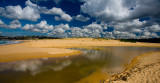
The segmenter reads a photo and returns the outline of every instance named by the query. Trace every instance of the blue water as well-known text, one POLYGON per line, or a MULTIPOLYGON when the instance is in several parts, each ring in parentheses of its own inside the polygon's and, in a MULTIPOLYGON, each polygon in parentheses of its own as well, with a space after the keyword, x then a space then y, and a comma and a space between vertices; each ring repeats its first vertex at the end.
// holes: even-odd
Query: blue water
POLYGON ((4 40, 0 40, 0 45, 4 45, 13 44, 20 43, 20 41, 10 41, 4 40))

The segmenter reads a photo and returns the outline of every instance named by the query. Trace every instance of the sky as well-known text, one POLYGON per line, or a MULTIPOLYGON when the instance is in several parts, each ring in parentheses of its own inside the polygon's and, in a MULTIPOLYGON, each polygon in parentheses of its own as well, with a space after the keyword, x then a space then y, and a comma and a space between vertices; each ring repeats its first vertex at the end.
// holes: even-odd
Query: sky
POLYGON ((91 37, 95 38, 99 37, 115 39, 126 39, 130 38, 130 39, 153 38, 160 38, 160 0, 0 0, 0 35, 7 36, 31 36, 36 35, 43 36, 58 37, 62 38, 75 37, 91 37))

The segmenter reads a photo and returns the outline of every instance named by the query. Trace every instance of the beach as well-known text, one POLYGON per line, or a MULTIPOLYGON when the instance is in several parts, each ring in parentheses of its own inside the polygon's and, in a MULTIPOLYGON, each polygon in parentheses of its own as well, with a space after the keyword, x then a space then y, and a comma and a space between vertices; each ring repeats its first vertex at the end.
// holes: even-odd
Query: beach
MULTIPOLYGON (((4 45, 0 46, 0 62, 7 62, 21 60, 39 58, 58 57, 65 57, 73 55, 77 55, 81 53, 82 52, 78 50, 68 49, 69 48, 84 48, 91 49, 88 47, 95 47, 96 50, 96 46, 120 46, 143 47, 160 47, 160 44, 156 43, 142 43, 138 42, 136 43, 126 42, 122 42, 118 40, 107 40, 103 39, 85 38, 66 38, 64 39, 53 39, 33 40, 24 40, 23 43, 14 44, 8 45, 4 45)), ((140 55, 136 57, 131 61, 126 70, 123 72, 119 74, 115 75, 106 81, 106 83, 110 82, 117 83, 139 83, 143 81, 148 82, 157 81, 159 82, 158 77, 159 79, 160 61, 160 52, 152 52, 146 54, 140 55), (156 76, 152 79, 148 79, 153 77, 153 75, 156 76), (133 80, 136 79, 138 80, 133 80)))
POLYGON ((137 56, 138 57, 135 57, 129 65, 127 69, 123 72, 119 74, 115 75, 111 78, 105 81, 107 82, 104 83, 158 83, 160 82, 159 77, 160 79, 160 52, 151 52, 146 54, 145 54, 137 56))
POLYGON ((73 55, 80 54, 80 51, 76 50, 66 49, 67 48, 79 47, 79 48, 95 46, 130 46, 147 47, 160 47, 160 44, 154 43, 138 43, 122 42, 118 40, 107 40, 103 39, 85 38, 67 38, 63 39, 56 39, 32 40, 24 40, 23 43, 8 45, 6 45, 0 46, 0 62, 6 62, 10 61, 21 60, 35 58, 39 58, 56 57, 68 56, 73 55))

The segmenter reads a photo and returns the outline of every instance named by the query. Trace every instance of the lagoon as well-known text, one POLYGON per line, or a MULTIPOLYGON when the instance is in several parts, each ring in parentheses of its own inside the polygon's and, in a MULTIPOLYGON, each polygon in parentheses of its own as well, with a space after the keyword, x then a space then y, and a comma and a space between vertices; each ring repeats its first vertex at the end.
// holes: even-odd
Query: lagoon
POLYGON ((111 75, 116 74, 121 72, 126 68, 128 63, 136 56, 146 53, 154 51, 159 51, 160 49, 160 48, 150 47, 92 47, 88 48, 70 48, 72 49, 81 50, 82 52, 81 54, 73 56, 69 56, 56 58, 49 58, 33 59, 23 60, 8 62, 0 63, 0 83, 103 83, 103 81, 111 76, 111 75))

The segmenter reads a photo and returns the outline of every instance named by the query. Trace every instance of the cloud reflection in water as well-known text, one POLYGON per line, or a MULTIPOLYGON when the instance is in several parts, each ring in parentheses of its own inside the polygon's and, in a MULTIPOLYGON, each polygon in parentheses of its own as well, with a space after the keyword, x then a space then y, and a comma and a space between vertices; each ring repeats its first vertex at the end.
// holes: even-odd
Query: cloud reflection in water
POLYGON ((70 65, 71 63, 71 61, 69 59, 65 60, 61 61, 63 60, 59 61, 57 60, 58 63, 52 65, 50 64, 45 64, 45 61, 46 63, 48 59, 44 58, 46 59, 41 58, 43 59, 35 59, 25 60, 17 61, 2 63, 0 63, 0 72, 7 71, 11 71, 9 70, 15 71, 26 72, 27 70, 30 71, 31 75, 35 75, 41 72, 48 70, 60 71, 64 69, 62 68, 64 68, 70 65))

